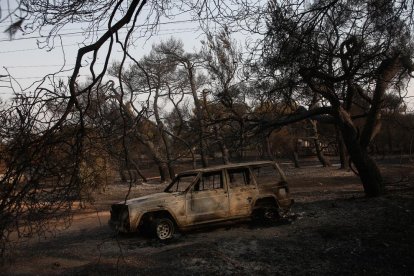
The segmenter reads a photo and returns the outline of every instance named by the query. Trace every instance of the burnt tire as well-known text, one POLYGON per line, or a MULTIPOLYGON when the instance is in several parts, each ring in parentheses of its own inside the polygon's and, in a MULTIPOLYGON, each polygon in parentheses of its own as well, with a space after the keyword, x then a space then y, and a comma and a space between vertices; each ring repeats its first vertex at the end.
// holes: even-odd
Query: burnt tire
POLYGON ((279 219, 280 216, 279 215, 278 209, 274 207, 267 207, 262 209, 262 216, 263 220, 268 222, 272 222, 279 219))
POLYGON ((279 213, 278 208, 277 208, 273 206, 263 206, 261 207, 256 209, 252 215, 252 218, 253 222, 260 224, 265 224, 265 225, 274 223, 274 222, 278 221, 280 217, 279 213))
POLYGON ((172 238, 175 232, 175 226, 173 221, 169 218, 163 217, 165 218, 158 218, 153 221, 152 230, 154 236, 158 239, 162 241, 168 240, 172 238))

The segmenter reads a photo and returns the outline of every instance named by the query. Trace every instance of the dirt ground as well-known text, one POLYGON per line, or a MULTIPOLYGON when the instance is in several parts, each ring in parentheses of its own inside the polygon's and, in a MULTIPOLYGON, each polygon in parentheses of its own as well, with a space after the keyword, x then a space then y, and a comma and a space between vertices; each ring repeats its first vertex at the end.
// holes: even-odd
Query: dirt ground
MULTIPOLYGON (((340 170, 336 167, 326 168, 311 165, 296 170, 288 164, 284 164, 295 203, 289 218, 271 225, 260 225, 249 223, 242 223, 217 227, 178 234, 171 242, 163 243, 136 235, 115 236, 107 225, 110 203, 123 200, 128 189, 127 185, 119 184, 109 186, 104 193, 96 195, 95 207, 83 210, 75 215, 71 227, 47 239, 32 240, 14 250, 15 259, 0 270, 2 275, 211 275, 408 275, 414 275, 414 162, 407 161, 402 164, 398 162, 382 162, 381 167, 387 186, 387 194, 377 198, 365 198, 358 178, 351 172, 340 170)), ((132 187, 131 196, 144 195, 162 190, 165 186, 145 184, 132 187)))

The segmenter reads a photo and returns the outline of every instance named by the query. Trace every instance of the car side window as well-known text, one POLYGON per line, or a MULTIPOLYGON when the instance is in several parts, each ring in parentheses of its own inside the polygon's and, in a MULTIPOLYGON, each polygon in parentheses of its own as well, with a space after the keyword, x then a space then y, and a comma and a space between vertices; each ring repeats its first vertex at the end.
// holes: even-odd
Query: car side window
POLYGON ((248 168, 239 168, 235 169, 228 169, 228 173, 229 177, 230 187, 234 188, 237 187, 242 187, 254 184, 251 177, 250 172, 248 168))
POLYGON ((219 189, 223 188, 223 184, 222 175, 221 171, 217 171, 215 172, 209 172, 203 173, 201 177, 197 183, 193 186, 193 191, 202 191, 219 189))
POLYGON ((280 180, 280 176, 278 172, 273 165, 269 164, 264 164, 266 165, 257 166, 252 168, 253 173, 258 184, 261 185, 272 184, 276 183, 280 180))
POLYGON ((189 174, 187 175, 183 175, 176 177, 172 183, 166 188, 165 192, 183 192, 191 185, 195 178, 196 178, 197 174, 189 174))

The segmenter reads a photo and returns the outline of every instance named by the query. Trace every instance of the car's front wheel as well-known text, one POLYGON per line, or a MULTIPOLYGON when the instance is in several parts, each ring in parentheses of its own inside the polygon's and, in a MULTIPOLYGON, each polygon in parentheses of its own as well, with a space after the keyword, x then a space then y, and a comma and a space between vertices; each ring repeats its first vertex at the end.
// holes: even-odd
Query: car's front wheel
POLYGON ((174 234, 175 230, 175 226, 173 221, 171 219, 167 218, 163 217, 165 218, 159 218, 154 220, 153 225, 153 232, 156 237, 160 240, 167 240, 172 238, 174 234))

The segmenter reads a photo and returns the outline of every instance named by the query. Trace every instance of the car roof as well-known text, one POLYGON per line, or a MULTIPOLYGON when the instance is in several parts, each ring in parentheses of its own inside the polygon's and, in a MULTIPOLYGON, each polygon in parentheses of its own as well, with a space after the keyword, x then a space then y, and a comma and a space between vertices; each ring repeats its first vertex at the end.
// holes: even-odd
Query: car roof
POLYGON ((236 168, 241 167, 254 166, 270 164, 274 164, 276 162, 272 161, 254 161, 252 162, 236 163, 232 163, 223 165, 211 166, 212 167, 201 168, 189 170, 184 171, 179 173, 179 175, 184 174, 192 173, 205 172, 223 169, 228 168, 236 168))

